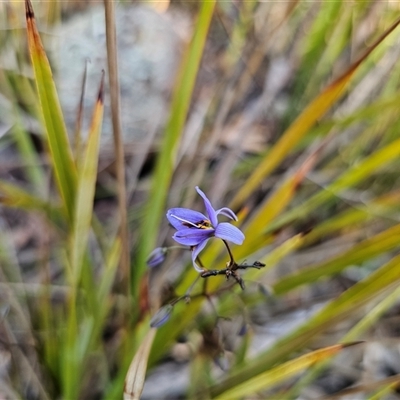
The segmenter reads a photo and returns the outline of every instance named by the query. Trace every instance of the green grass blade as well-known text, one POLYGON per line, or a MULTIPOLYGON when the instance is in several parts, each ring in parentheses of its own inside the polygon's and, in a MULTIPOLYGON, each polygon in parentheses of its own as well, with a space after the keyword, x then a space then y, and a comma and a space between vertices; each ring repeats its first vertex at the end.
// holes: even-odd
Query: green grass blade
MULTIPOLYGON (((364 332, 371 328, 388 309, 393 306, 400 297, 400 287, 394 289, 394 291, 390 293, 367 313, 347 334, 342 337, 341 342, 345 343, 361 339, 364 332)), ((327 361, 319 362, 298 382, 292 387, 289 393, 285 393, 285 397, 289 399, 297 398, 302 388, 308 385, 318 377, 326 368, 330 364, 328 360, 327 361)))
POLYGON ((118 237, 117 237, 108 251, 106 255, 105 270, 102 276, 97 292, 97 298, 98 304, 104 304, 107 298, 111 291, 115 276, 117 272, 118 262, 120 258, 121 248, 121 243, 118 237))
POLYGON ((95 188, 97 176, 97 170, 101 128, 104 104, 103 102, 104 92, 104 73, 103 75, 92 120, 89 136, 78 177, 78 181, 76 202, 73 229, 71 243, 71 255, 70 262, 74 277, 73 281, 76 285, 80 276, 80 272, 91 226, 95 188))
MULTIPOLYGON (((84 264, 91 225, 96 181, 101 128, 104 104, 103 102, 104 90, 104 73, 103 75, 98 96, 92 118, 92 122, 86 147, 80 167, 78 178, 77 196, 76 201, 75 212, 70 240, 69 263, 70 280, 72 285, 71 294, 69 301, 69 307, 68 324, 65 342, 65 349, 63 369, 63 387, 65 398, 76 398, 80 388, 79 383, 79 368, 83 367, 81 360, 83 356, 78 350, 80 338, 78 323, 77 306, 77 295, 82 269, 84 264)), ((88 318, 90 323, 87 327, 87 334, 92 336, 94 329, 95 321, 88 318)), ((92 298, 91 293, 87 293, 87 296, 92 298)))
POLYGON ((320 191, 299 206, 287 212, 273 222, 268 227, 268 231, 273 231, 297 219, 300 219, 307 215, 321 205, 333 198, 342 191, 360 182, 378 171, 389 163, 397 159, 400 154, 400 140, 399 138, 386 146, 376 151, 371 155, 342 174, 338 179, 328 186, 322 191, 320 191))
POLYGON ((15 112, 15 116, 16 122, 13 128, 13 132, 16 143, 18 147, 19 153, 24 162, 27 166, 26 171, 27 176, 33 188, 36 193, 44 195, 43 190, 44 188, 45 176, 42 168, 39 164, 39 158, 33 145, 32 141, 20 122, 17 112, 15 112))
POLYGON ((23 189, 8 182, 0 181, 0 203, 4 205, 9 207, 20 208, 26 210, 44 211, 49 219, 55 219, 61 222, 62 218, 61 210, 47 202, 36 196, 29 193, 23 189))
POLYGON ((363 223, 375 218, 391 218, 394 212, 399 209, 400 199, 400 191, 394 191, 372 200, 368 203, 359 207, 354 207, 346 210, 320 223, 312 231, 308 233, 304 241, 305 245, 309 245, 329 234, 339 231, 344 230, 348 231, 353 229, 357 229, 363 223))
POLYGON ((155 246, 161 219, 165 211, 165 203, 169 186, 174 168, 175 158, 189 107, 192 94, 204 47, 208 31, 215 5, 215 0, 209 1, 203 0, 191 44, 181 65, 180 75, 177 83, 172 102, 171 115, 164 134, 163 140, 160 147, 161 151, 158 157, 157 163, 152 181, 147 210, 147 216, 142 229, 140 251, 136 265, 133 271, 133 282, 135 286, 134 291, 137 295, 137 290, 139 283, 139 278, 143 273, 147 267, 146 262, 148 255, 155 246))
POLYGON ((381 400, 389 397, 386 397, 390 395, 398 388, 400 381, 400 376, 396 374, 396 376, 385 379, 384 382, 377 382, 376 387, 379 384, 384 387, 377 391, 372 395, 366 398, 366 400, 381 400))
POLYGON ((304 284, 315 282, 320 278, 324 276, 329 276, 338 273, 350 265, 360 263, 399 246, 400 244, 400 224, 363 241, 357 244, 350 249, 326 261, 302 269, 291 275, 284 277, 274 285, 274 293, 278 294, 282 294, 291 290, 304 284))

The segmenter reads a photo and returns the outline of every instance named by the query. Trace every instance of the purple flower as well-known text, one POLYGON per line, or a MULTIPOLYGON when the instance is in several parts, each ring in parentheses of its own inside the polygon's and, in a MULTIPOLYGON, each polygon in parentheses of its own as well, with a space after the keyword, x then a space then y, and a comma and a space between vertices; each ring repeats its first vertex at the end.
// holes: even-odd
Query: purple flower
POLYGON ((205 271, 194 262, 198 255, 204 248, 207 242, 211 237, 215 237, 241 245, 245 237, 241 231, 236 227, 226 222, 219 223, 217 217, 220 213, 232 219, 237 220, 235 213, 230 209, 225 207, 218 210, 214 209, 205 194, 196 186, 196 190, 203 199, 208 217, 197 211, 184 208, 172 208, 167 213, 167 218, 171 224, 177 231, 173 236, 174 240, 183 245, 192 246, 192 259, 194 267, 199 273, 205 271))

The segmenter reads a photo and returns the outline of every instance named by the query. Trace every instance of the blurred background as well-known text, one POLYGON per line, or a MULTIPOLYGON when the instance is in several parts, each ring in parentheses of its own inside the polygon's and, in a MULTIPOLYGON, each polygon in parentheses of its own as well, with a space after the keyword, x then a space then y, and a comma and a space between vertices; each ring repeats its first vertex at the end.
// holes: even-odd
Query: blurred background
MULTIPOLYGON (((400 281, 400 180, 400 117, 400 30, 389 31, 400 15, 400 3, 393 1, 297 1, 269 2, 232 0, 218 2, 152 1, 115 1, 121 126, 124 156, 116 154, 108 73, 107 28, 103 1, 32 1, 39 34, 49 61, 69 140, 70 166, 52 151, 51 135, 63 135, 56 130, 49 134, 46 112, 58 116, 50 83, 39 76, 28 44, 24 2, 4 0, 0 5, 0 397, 6 399, 121 399, 131 361, 148 360, 142 399, 224 398, 275 399, 399 399, 398 386, 400 379, 399 315, 400 281), (165 213, 171 206, 206 211, 194 188, 199 185, 216 208, 230 207, 239 215, 239 226, 247 237, 243 245, 231 247, 238 262, 263 262, 264 269, 240 271, 247 289, 243 290, 222 276, 194 282, 197 275, 191 266, 190 253, 180 249, 168 249, 163 264, 150 269, 145 262, 153 248, 175 246, 165 213), (57 182, 59 169, 71 169, 78 177, 78 193, 86 193, 83 177, 98 99, 102 70, 106 71, 103 119, 96 170, 88 186, 93 185, 94 195, 85 199, 91 210, 81 211, 78 194, 70 204, 74 218, 70 222, 63 211, 65 197, 57 182), (338 344, 357 341, 363 343, 315 358, 307 364, 301 355, 338 344), (159 309, 167 311, 168 321, 155 333, 149 322, 159 309), (78 265, 70 255, 84 242, 78 265), (190 288, 193 300, 174 302, 190 288), (79 230, 80 215, 89 217, 87 229, 79 230), (118 179, 121 162, 125 167, 124 189, 118 179), (121 267, 124 252, 129 256, 129 272, 121 267), (120 214, 121 196, 126 200, 126 215, 120 214), (128 241, 120 240, 121 226, 128 231, 128 241), (202 285, 206 280, 209 293, 202 297, 202 285), (45 104, 40 86, 50 93, 45 104), (151 348, 144 356, 143 342, 151 348)), ((208 269, 223 269, 228 258, 214 240, 201 257, 208 269)))

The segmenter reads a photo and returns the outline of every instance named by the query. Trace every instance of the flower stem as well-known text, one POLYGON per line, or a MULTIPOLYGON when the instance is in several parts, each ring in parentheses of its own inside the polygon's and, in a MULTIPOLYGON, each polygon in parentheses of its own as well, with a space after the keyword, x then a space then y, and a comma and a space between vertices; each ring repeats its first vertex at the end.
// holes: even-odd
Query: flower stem
POLYGON ((198 275, 194 281, 186 291, 184 295, 185 296, 181 296, 187 300, 188 299, 190 299, 190 295, 193 289, 193 288, 199 279, 200 277, 200 275, 198 275))
POLYGON ((186 246, 170 246, 165 248, 169 251, 170 250, 181 249, 185 250, 189 250, 191 249, 186 246))
POLYGON ((230 259, 230 260, 229 264, 227 268, 229 269, 236 264, 232 253, 230 248, 228 244, 225 240, 222 240, 224 243, 227 249, 230 259))

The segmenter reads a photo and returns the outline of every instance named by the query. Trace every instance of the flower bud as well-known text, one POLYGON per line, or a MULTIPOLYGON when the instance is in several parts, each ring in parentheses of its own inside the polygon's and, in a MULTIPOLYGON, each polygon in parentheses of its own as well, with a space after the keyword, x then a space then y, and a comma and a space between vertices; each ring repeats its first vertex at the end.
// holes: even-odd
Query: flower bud
POLYGON ((151 268, 155 267, 159 265, 165 260, 165 256, 167 252, 167 248, 163 247, 164 248, 158 247, 151 252, 147 260, 147 265, 151 268))
POLYGON ((169 304, 167 304, 159 309, 153 317, 151 318, 150 325, 153 328, 157 328, 165 324, 169 319, 173 309, 173 305, 169 304))

